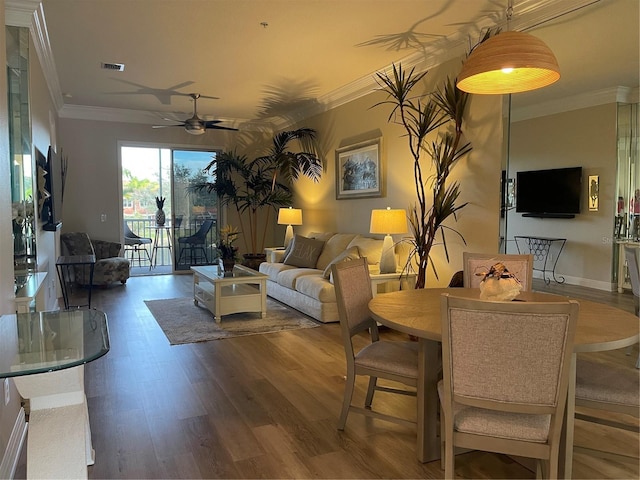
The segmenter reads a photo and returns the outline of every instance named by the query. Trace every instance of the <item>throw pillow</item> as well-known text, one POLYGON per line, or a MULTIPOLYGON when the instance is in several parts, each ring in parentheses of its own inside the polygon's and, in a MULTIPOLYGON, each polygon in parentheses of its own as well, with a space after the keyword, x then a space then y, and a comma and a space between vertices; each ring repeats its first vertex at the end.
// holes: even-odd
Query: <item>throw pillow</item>
POLYGON ((370 265, 375 265, 379 264, 382 251, 383 239, 370 238, 359 235, 351 241, 347 247, 348 249, 356 245, 359 249, 360 255, 367 258, 367 263, 370 265))
POLYGON ((317 260, 322 250, 324 243, 324 241, 307 238, 299 235, 295 235, 291 243, 292 243, 291 249, 282 263, 302 268, 315 268, 317 260))
POLYGON ((354 246, 344 251, 335 257, 327 266, 324 270, 323 275, 325 279, 330 279, 331 273, 331 265, 339 263, 345 261, 354 260, 360 258, 359 249, 354 246))

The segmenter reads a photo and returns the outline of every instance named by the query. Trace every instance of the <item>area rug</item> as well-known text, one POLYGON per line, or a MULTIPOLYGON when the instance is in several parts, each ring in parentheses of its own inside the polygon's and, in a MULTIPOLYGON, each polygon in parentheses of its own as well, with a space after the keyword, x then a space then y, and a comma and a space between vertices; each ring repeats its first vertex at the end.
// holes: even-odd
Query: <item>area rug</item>
POLYGON ((216 323, 212 314, 205 308, 194 304, 193 297, 156 300, 145 300, 146 305, 165 334, 171 345, 194 343, 248 335, 263 334, 288 330, 319 327, 320 323, 270 298, 267 299, 267 315, 262 319, 260 313, 241 313, 222 316, 221 323, 216 323))

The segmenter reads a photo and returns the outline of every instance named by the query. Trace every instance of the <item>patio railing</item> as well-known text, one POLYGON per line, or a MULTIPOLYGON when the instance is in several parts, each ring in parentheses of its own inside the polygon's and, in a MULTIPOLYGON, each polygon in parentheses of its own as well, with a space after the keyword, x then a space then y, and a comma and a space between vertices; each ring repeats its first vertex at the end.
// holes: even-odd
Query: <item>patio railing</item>
MULTIPOLYGON (((143 251, 139 256, 129 248, 125 253, 132 263, 132 267, 150 267, 149 257, 152 261, 154 266, 171 266, 180 256, 180 249, 183 245, 178 242, 178 238, 190 236, 196 233, 205 219, 196 217, 188 221, 183 221, 178 225, 173 226, 169 221, 162 227, 157 226, 154 218, 143 219, 135 218, 124 218, 132 232, 141 237, 151 239, 152 243, 144 246, 148 249, 149 259, 143 251)), ((216 222, 214 227, 210 229, 206 237, 204 248, 208 263, 201 254, 194 257, 193 265, 199 265, 215 263, 217 255, 216 247, 217 233, 216 222)), ((181 261, 175 270, 188 270, 191 265, 192 256, 183 254, 181 261)))

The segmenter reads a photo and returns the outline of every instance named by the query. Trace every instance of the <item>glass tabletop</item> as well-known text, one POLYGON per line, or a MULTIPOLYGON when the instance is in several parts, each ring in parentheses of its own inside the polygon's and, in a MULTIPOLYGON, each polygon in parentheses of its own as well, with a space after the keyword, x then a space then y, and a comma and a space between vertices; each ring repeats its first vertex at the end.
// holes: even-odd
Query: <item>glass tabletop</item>
POLYGON ((80 309, 67 311, 35 312, 0 316, 0 333, 2 337, 3 350, 0 356, 0 378, 20 376, 55 371, 81 365, 94 360, 106 354, 110 348, 107 319, 105 313, 94 309, 80 309))

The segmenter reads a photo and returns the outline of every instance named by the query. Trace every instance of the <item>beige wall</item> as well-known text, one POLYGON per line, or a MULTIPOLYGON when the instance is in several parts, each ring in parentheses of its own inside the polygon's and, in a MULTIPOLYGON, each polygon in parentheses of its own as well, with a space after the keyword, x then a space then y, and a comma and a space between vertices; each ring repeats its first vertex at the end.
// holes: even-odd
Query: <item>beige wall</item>
MULTIPOLYGON (((305 121, 302 125, 316 129, 323 149, 326 171, 321 181, 316 184, 306 179, 299 180, 295 186, 297 207, 303 208, 304 225, 295 228, 300 233, 322 230, 328 230, 368 234, 370 209, 387 207, 406 208, 415 200, 412 163, 402 129, 396 125, 387 123, 388 109, 384 107, 370 108, 384 97, 377 92, 305 121), (386 160, 386 198, 335 200, 335 149, 370 132, 381 132, 383 140, 383 156, 386 160)), ((181 128, 156 130, 144 125, 66 119, 59 119, 59 144, 69 159, 69 171, 63 211, 63 231, 86 231, 97 238, 117 241, 120 237, 120 177, 118 155, 118 142, 136 142, 170 146, 205 146, 209 148, 233 148, 239 145, 241 152, 249 149, 246 137, 235 138, 233 133, 212 132, 196 137, 186 135, 181 128), (107 214, 107 222, 100 222, 101 213, 107 214)), ((450 221, 449 225, 461 232, 468 244, 466 248, 454 234, 447 237, 452 263, 445 263, 443 249, 437 247, 434 252, 441 283, 448 283, 452 272, 462 267, 461 252, 465 248, 476 251, 498 251, 498 226, 499 190, 502 130, 499 120, 501 116, 501 101, 496 97, 477 97, 470 100, 469 117, 466 128, 467 140, 472 142, 474 151, 454 168, 452 177, 461 181, 462 200, 470 203, 461 213, 457 224, 450 221)), ((276 225, 274 220, 265 245, 280 245, 284 236, 284 227, 276 225)), ((447 74, 434 71, 427 76, 434 82, 447 74)), ((451 65, 460 65, 458 60, 451 65)))
POLYGON ((558 259, 557 272, 564 276, 568 283, 608 290, 612 288, 611 281, 613 217, 615 213, 617 162, 616 127, 617 105, 613 103, 516 122, 511 125, 511 142, 509 162, 509 177, 515 178, 517 171, 581 166, 583 170, 581 212, 573 219, 550 219, 524 218, 514 210, 510 211, 508 218, 508 235, 510 252, 516 251, 512 241, 514 235, 532 235, 567 238, 567 242, 563 252, 558 259), (600 193, 599 212, 588 211, 588 175, 599 175, 600 193))
MULTIPOLYGON (((414 183, 413 162, 403 130, 400 126, 386 122, 391 108, 387 106, 372 107, 386 98, 381 92, 376 92, 306 121, 305 125, 317 130, 325 149, 326 173, 319 184, 303 179, 296 184, 297 200, 296 206, 302 208, 304 225, 295 228, 302 234, 314 231, 335 231, 368 234, 371 210, 375 208, 409 208, 416 199, 414 183), (382 135, 382 156, 386 169, 386 196, 382 198, 350 199, 336 200, 335 179, 335 149, 377 134, 382 135)), ((427 285, 447 285, 454 271, 462 269, 462 250, 498 252, 499 191, 501 167, 502 126, 500 122, 502 102, 498 96, 476 96, 471 98, 465 130, 466 140, 471 142, 474 150, 453 168, 451 178, 460 182, 462 192, 460 202, 470 202, 460 213, 457 223, 450 219, 446 224, 461 233, 466 241, 467 246, 454 234, 447 234, 450 262, 446 262, 444 249, 437 245, 432 252, 439 280, 429 271, 427 285)), ((431 83, 439 81, 459 65, 459 61, 453 61, 448 69, 432 70, 427 77, 431 83)), ((430 167, 430 159, 424 156, 423 172, 433 173, 430 167)))

